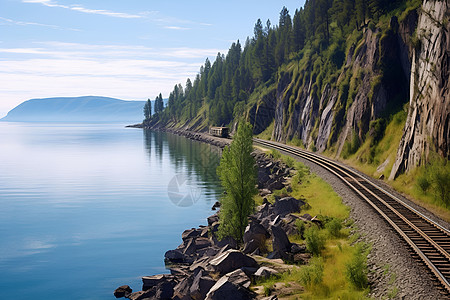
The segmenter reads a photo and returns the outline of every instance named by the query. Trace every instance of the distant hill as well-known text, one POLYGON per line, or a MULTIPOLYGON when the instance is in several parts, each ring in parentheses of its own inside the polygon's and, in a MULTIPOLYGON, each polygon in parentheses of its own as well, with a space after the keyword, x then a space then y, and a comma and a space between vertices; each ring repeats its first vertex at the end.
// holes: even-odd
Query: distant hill
POLYGON ((134 123, 141 122, 143 118, 143 108, 146 101, 126 101, 107 97, 87 96, 82 97, 62 97, 54 98, 32 99, 24 102, 13 109, 3 118, 0 121, 31 122, 121 122, 134 123))

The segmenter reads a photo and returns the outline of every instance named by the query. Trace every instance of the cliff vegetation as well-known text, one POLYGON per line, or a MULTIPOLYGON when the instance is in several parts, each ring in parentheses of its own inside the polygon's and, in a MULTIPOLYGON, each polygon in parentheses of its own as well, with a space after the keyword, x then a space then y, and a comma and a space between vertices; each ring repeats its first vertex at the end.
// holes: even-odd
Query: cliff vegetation
MULTIPOLYGON (((253 36, 248 38, 242 46, 239 40, 232 44, 226 55, 219 53, 213 63, 207 59, 194 80, 187 79, 185 87, 178 83, 170 94, 167 107, 143 122, 146 127, 173 127, 206 132, 210 125, 226 125, 235 130, 238 118, 243 117, 253 125, 254 134, 269 139, 293 144, 337 158, 342 159, 374 176, 391 180, 420 166, 426 170, 435 152, 448 166, 450 131, 449 63, 450 33, 448 2, 444 1, 428 1, 346 0, 342 1, 310 0, 292 14, 284 7, 281 11, 277 25, 257 19, 253 36)), ((448 207, 448 202, 435 195, 432 205, 448 207)), ((410 189, 417 187, 419 183, 414 179, 407 182, 410 189)), ((426 199, 429 190, 421 190, 426 199)))

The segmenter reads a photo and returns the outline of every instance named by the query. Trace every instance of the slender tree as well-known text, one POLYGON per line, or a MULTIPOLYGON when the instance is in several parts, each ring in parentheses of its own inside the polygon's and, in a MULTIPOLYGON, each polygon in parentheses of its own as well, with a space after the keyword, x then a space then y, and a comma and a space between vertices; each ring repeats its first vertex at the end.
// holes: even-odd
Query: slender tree
POLYGON ((150 119, 151 115, 152 104, 151 103, 150 99, 148 99, 144 106, 144 114, 145 120, 146 120, 150 119))
POLYGON ((248 216, 253 212, 254 206, 253 196, 257 193, 256 186, 256 168, 255 159, 250 155, 253 149, 252 144, 252 128, 250 124, 241 122, 230 146, 225 148, 223 152, 220 164, 217 170, 222 185, 226 192, 221 201, 219 233, 219 238, 230 236, 234 238, 239 242, 242 242, 243 235, 248 222, 248 216))

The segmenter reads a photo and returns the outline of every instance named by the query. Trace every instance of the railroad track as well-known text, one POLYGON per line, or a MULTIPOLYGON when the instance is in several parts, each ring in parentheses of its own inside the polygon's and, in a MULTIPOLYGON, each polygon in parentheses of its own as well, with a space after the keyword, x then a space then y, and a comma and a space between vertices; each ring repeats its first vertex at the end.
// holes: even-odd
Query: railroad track
POLYGON ((349 168, 329 159, 313 153, 279 143, 257 139, 254 139, 254 143, 280 150, 287 153, 313 162, 328 170, 339 178, 355 192, 358 196, 366 201, 378 214, 382 216, 409 246, 414 258, 424 263, 429 269, 435 280, 435 285, 441 292, 445 296, 450 298, 450 231, 431 220, 387 191, 368 180, 349 168))

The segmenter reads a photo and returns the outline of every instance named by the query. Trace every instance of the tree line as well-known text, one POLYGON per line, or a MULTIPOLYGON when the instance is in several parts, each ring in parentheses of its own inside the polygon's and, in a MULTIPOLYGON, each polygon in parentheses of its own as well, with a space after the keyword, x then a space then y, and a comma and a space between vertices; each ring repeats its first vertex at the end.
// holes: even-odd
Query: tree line
POLYGON ((168 108, 159 111, 155 118, 164 121, 172 120, 177 122, 190 120, 202 112, 203 118, 208 120, 209 124, 220 125, 227 125, 237 116, 241 115, 250 96, 257 87, 268 86, 276 81, 277 72, 282 65, 298 57, 302 50, 307 49, 317 53, 325 51, 333 44, 336 49, 335 56, 337 68, 341 68, 345 55, 344 43, 346 36, 355 30, 360 30, 369 25, 370 19, 374 22, 385 13, 397 7, 406 1, 396 0, 307 0, 303 8, 296 9, 292 18, 286 6, 281 11, 279 17, 278 24, 274 25, 268 20, 264 23, 260 18, 256 21, 253 37, 248 37, 243 47, 239 41, 232 43, 226 55, 218 53, 213 63, 207 58, 194 80, 187 79, 184 87, 180 84, 176 84, 169 96, 168 108))

